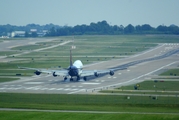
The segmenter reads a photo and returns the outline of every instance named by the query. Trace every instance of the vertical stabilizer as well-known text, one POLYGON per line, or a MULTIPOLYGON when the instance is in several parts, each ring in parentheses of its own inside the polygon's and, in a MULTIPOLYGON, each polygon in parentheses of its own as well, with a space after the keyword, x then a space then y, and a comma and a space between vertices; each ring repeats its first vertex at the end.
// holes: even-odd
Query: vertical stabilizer
POLYGON ((72 53, 70 48, 70 66, 72 66, 72 53))

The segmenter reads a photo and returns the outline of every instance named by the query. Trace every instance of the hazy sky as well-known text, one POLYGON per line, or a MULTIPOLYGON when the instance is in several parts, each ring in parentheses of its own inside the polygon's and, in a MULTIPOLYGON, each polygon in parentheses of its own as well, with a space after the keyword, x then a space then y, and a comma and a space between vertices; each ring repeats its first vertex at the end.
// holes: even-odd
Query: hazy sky
POLYGON ((84 24, 88 25, 92 22, 96 22, 95 23, 99 21, 106 20, 109 24, 114 25, 123 25, 125 26, 129 24, 136 25, 149 24, 154 27, 158 26, 163 24, 168 26, 172 24, 179 25, 179 0, 0 0, 0 25, 10 24, 15 25, 24 25, 32 23, 43 25, 51 23, 56 24, 61 26, 65 25, 72 26, 84 24))

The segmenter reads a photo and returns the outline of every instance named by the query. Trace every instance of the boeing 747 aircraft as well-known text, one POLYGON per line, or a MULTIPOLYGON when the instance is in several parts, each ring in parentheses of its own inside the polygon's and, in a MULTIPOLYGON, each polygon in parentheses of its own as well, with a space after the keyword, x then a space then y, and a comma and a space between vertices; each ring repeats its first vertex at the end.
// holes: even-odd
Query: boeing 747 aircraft
POLYGON ((83 65, 81 61, 80 60, 76 60, 73 64, 72 61, 72 54, 70 49, 70 65, 67 69, 61 70, 52 70, 40 69, 36 68, 20 67, 18 65, 18 68, 22 69, 35 70, 34 74, 39 75, 42 73, 46 73, 51 74, 55 77, 59 76, 63 76, 64 77, 64 81, 68 79, 70 76, 70 81, 73 81, 74 79, 75 76, 77 81, 78 81, 82 78, 86 81, 88 76, 93 76, 97 77, 101 74, 108 74, 112 76, 114 75, 114 71, 117 70, 123 70, 120 68, 111 69, 103 70, 93 70, 89 71, 87 70, 83 70, 83 65))

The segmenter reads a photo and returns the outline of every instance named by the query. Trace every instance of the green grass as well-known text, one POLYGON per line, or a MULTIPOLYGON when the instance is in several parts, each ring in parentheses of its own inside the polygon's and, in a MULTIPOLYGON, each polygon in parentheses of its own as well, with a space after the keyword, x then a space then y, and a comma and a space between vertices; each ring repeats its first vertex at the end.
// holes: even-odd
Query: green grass
POLYGON ((133 95, 137 94, 146 95, 146 93, 149 97, 151 94, 158 95, 179 95, 179 86, 178 88, 179 81, 172 81, 166 80, 168 81, 162 80, 158 80, 160 81, 155 82, 152 80, 148 81, 146 81, 133 85, 125 86, 123 86, 119 88, 117 88, 113 90, 103 90, 99 92, 104 93, 108 93, 115 94, 113 93, 126 94, 133 94, 133 95), (137 85, 140 85, 137 90, 133 89, 135 88, 133 87, 137 85))
POLYGON ((24 46, 21 46, 12 48, 12 50, 32 50, 38 49, 42 48, 47 47, 49 46, 36 45, 28 45, 24 46))
POLYGON ((0 56, 6 56, 16 54, 20 52, 15 51, 1 51, 0 54, 0 56))
POLYGON ((127 95, 120 96, 116 95, 75 95, 55 94, 30 94, 10 93, 0 93, 0 107, 3 108, 17 108, 38 109, 44 109, 65 110, 70 110, 91 111, 115 111, 134 112, 138 111, 147 112, 179 112, 179 101, 178 103, 179 98, 177 97, 158 97, 157 101, 153 99, 149 96, 131 96, 131 99, 127 100, 127 95))
POLYGON ((179 76, 179 69, 171 69, 165 72, 160 74, 162 76, 179 76))
MULTIPOLYGON (((179 81, 171 81, 159 80, 158 82, 154 82, 153 80, 149 81, 145 81, 141 83, 137 83, 140 85, 139 89, 142 90, 157 90, 164 91, 162 90, 171 91, 179 91, 179 86, 178 88, 179 81)), ((134 85, 131 85, 127 86, 123 86, 119 89, 128 90, 134 90, 134 85)))
POLYGON ((108 114, 90 113, 68 113, 44 112, 26 112, 8 111, 0 111, 0 119, 3 120, 25 120, 23 119, 30 120, 41 120, 39 119, 48 120, 60 120, 58 119, 65 120, 77 120, 81 119, 86 120, 115 120, 119 119, 126 120, 161 120, 165 119, 168 120, 177 120, 179 119, 179 115, 175 115, 159 114, 150 115, 144 114, 108 114))
POLYGON ((0 83, 3 82, 7 82, 17 80, 19 80, 19 78, 8 78, 0 77, 0 83))

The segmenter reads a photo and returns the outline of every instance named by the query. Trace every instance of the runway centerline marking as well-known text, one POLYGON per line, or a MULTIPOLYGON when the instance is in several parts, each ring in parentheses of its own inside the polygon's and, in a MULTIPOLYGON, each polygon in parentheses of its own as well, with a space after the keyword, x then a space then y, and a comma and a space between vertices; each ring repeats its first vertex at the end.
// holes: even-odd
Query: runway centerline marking
POLYGON ((90 85, 97 85, 102 83, 83 83, 81 84, 90 85))

